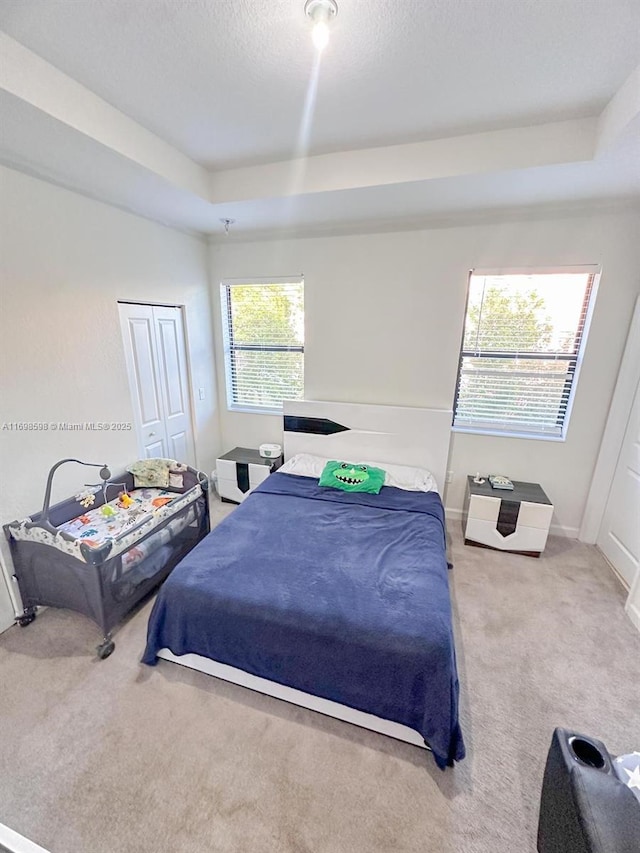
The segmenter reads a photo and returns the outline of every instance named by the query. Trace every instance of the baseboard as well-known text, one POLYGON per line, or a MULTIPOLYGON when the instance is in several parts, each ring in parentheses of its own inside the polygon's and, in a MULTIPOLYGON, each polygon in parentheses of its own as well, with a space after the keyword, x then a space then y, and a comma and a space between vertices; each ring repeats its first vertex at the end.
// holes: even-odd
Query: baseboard
MULTIPOLYGON (((551 524, 549 531, 551 535, 560 536, 573 539, 578 539, 579 531, 579 527, 572 527, 556 524, 551 524)), ((449 521, 461 521, 463 516, 463 512, 461 509, 445 507, 445 511, 446 519, 449 521)))
POLYGON ((630 620, 639 632, 640 630, 640 609, 634 605, 628 604, 625 606, 625 610, 630 620))

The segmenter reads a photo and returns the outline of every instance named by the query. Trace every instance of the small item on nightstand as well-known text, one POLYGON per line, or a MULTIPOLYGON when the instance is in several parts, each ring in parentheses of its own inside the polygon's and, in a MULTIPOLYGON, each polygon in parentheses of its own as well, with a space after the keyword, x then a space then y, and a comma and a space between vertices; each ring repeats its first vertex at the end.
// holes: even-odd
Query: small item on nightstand
POLYGON ((488 479, 491 487, 495 489, 512 490, 514 489, 514 485, 506 476, 500 475, 490 475, 488 479))
POLYGON ((476 476, 474 477, 473 482, 477 484, 482 484, 486 481, 485 480, 482 476, 481 478, 480 472, 477 472, 476 476))
POLYGON ((259 452, 260 456, 266 459, 276 459, 280 457, 282 453, 282 448, 279 444, 271 443, 265 443, 260 445, 259 452))

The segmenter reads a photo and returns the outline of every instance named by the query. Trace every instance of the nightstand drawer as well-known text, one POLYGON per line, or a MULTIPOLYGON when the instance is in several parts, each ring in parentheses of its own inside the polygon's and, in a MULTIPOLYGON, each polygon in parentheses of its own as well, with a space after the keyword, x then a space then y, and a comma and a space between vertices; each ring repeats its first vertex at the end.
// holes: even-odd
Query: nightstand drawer
POLYGON ((518 517, 518 525, 522 525, 528 527, 548 531, 551 523, 553 512, 553 506, 549 504, 543 504, 521 501, 518 517))
POLYGON ((470 517, 495 523, 497 521, 500 509, 501 499, 497 497, 496 498, 477 495, 470 495, 469 512, 470 517))
POLYGON ((540 552, 544 551, 549 530, 524 526, 519 523, 517 529, 511 534, 504 536, 496 529, 495 522, 468 517, 465 531, 465 539, 500 550, 509 551, 540 552))
MULTIPOLYGON (((237 465, 243 463, 238 463, 230 460, 218 459, 216 463, 216 469, 219 480, 225 480, 236 481, 237 471, 237 465)), ((266 464, 260 464, 248 463, 248 467, 249 481, 252 487, 257 485, 263 481, 270 473, 270 466, 266 464)))
MULTIPOLYGON (((518 517, 518 525, 545 530, 549 529, 553 513, 553 505, 522 501, 519 506, 518 517)), ((490 497, 478 495, 470 495, 469 508, 469 518, 487 521, 496 523, 499 516, 502 498, 509 500, 509 492, 505 490, 500 497, 490 497)))
POLYGON ((257 449, 237 447, 216 460, 217 491, 220 497, 233 502, 240 503, 275 470, 282 464, 282 457, 274 459, 268 459, 261 457, 257 449))
POLYGON ((238 471, 235 463, 229 463, 224 460, 218 460, 217 477, 217 491, 221 498, 240 503, 250 494, 252 490, 262 483, 271 473, 270 468, 266 465, 248 465, 248 478, 242 476, 242 471, 238 471))

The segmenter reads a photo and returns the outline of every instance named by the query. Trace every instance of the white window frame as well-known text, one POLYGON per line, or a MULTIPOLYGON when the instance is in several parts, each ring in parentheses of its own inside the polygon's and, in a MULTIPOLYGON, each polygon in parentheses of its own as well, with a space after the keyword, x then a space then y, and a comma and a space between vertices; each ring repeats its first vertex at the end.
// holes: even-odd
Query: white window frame
MULTIPOLYGON (((281 415, 283 410, 282 404, 276 407, 254 406, 247 404, 234 402, 233 397, 232 366, 232 348, 231 331, 229 321, 228 288, 235 286, 258 286, 282 284, 302 284, 304 294, 304 276, 302 274, 294 276, 259 277, 247 278, 230 278, 220 281, 221 323, 222 327, 227 405, 228 411, 254 414, 281 415)), ((304 345, 294 350, 304 352, 304 345)))
POLYGON ((474 268, 469 271, 461 343, 454 398, 452 432, 461 433, 557 442, 566 441, 574 401, 596 301, 601 272, 600 265, 587 264, 583 265, 543 267, 519 267, 478 269, 474 268), (561 435, 546 434, 541 432, 512 429, 509 424, 502 427, 497 423, 493 425, 456 425, 455 420, 466 327, 471 276, 543 275, 544 274, 586 274, 592 276, 592 284, 579 347, 576 356, 575 365, 561 435))

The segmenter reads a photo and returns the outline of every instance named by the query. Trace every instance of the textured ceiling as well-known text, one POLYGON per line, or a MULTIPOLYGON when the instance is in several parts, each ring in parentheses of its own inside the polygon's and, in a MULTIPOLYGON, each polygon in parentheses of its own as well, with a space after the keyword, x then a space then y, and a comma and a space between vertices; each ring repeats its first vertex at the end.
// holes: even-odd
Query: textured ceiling
MULTIPOLYGON (((380 145, 501 126, 514 126, 598 113, 629 74, 640 55, 640 0, 347 0, 340 0, 340 11, 321 68, 307 152, 312 153, 380 145)), ((27 0, 0 0, 0 27, 18 41, 199 162, 213 166, 286 159, 299 152, 300 129, 314 56, 301 0, 27 0)))

